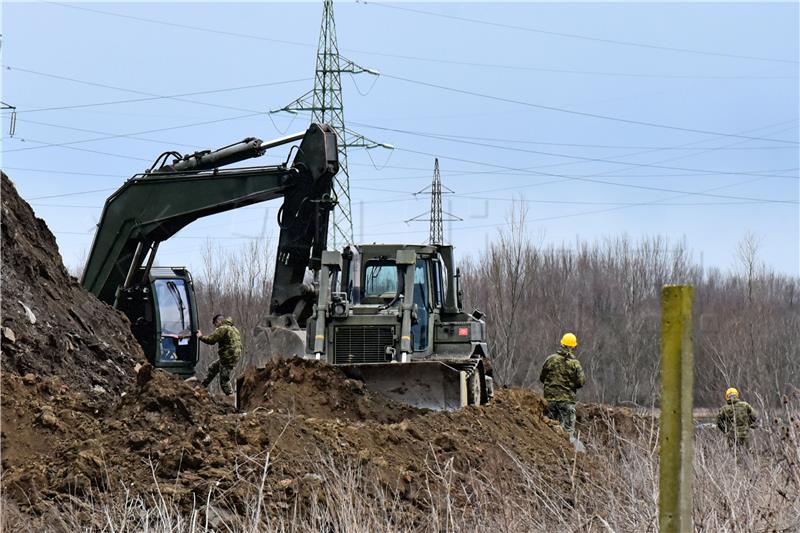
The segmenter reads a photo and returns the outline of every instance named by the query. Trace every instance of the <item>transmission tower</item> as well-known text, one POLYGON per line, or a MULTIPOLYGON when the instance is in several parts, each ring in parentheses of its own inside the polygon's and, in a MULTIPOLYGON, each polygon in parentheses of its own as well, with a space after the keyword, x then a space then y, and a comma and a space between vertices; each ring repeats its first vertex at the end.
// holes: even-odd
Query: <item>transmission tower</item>
POLYGON ((431 205, 429 218, 422 218, 426 214, 421 214, 405 222, 418 221, 430 221, 429 243, 436 245, 443 244, 444 240, 443 221, 460 221, 463 219, 442 210, 442 193, 453 193, 454 191, 442 185, 439 166, 438 157, 435 161, 432 184, 428 187, 414 194, 416 195, 425 194, 430 194, 431 198, 431 205), (445 220, 444 215, 448 216, 445 220))
POLYGON ((283 112, 295 113, 303 111, 312 111, 312 121, 331 125, 337 133, 340 171, 336 176, 333 189, 338 202, 332 214, 328 238, 335 250, 341 244, 353 243, 353 224, 351 208, 350 179, 347 158, 347 148, 361 147, 369 149, 378 147, 393 148, 389 145, 375 142, 346 128, 344 120, 344 110, 341 85, 341 73, 358 74, 365 73, 377 76, 380 72, 362 67, 340 55, 338 48, 332 0, 324 0, 322 21, 320 30, 317 54, 314 88, 282 108, 270 111, 270 113, 283 112))

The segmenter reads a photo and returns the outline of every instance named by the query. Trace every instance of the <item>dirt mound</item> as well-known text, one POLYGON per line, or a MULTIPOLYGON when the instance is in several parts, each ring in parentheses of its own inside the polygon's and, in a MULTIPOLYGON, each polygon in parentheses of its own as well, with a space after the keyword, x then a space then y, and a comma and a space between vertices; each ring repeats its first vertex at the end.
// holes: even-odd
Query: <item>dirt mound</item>
MULTIPOLYGON (((210 490, 223 493, 233 509, 244 509, 251 485, 241 483, 259 476, 267 457, 270 463, 265 482, 270 505, 275 513, 310 500, 318 483, 323 463, 358 465, 400 501, 405 513, 419 517, 430 511, 430 465, 448 465, 452 469, 454 498, 467 498, 459 489, 476 475, 518 492, 525 481, 520 463, 537 474, 549 490, 568 501, 575 484, 601 476, 590 457, 575 454, 562 431, 551 427, 542 416, 543 400, 533 391, 501 390, 491 406, 465 408, 457 412, 431 412, 402 409, 413 416, 396 422, 356 421, 345 416, 360 417, 374 411, 373 400, 385 410, 388 402, 364 392, 362 409, 344 410, 316 405, 312 398, 296 403, 288 410, 260 408, 241 413, 209 396, 206 391, 146 365, 121 397, 104 411, 90 395, 75 394, 58 378, 26 378, 4 374, 4 433, 11 431, 35 446, 4 459, 4 485, 16 504, 39 515, 76 505, 76 499, 93 498, 123 486, 132 492, 161 497, 167 493, 171 500, 189 509, 207 497, 210 490)), ((291 360, 270 363, 271 388, 282 393, 297 385, 298 371, 303 377, 299 384, 327 383, 335 398, 354 385, 347 378, 322 365, 291 360)), ((509 497, 526 498, 525 494, 509 492, 509 497)), ((326 388, 312 389, 324 397, 326 388)), ((277 408, 276 396, 267 398, 277 408)))
POLYGON ((363 382, 347 378, 339 369, 317 361, 292 358, 287 360, 276 359, 269 361, 264 368, 252 370, 246 374, 240 387, 240 409, 248 411, 258 408, 269 409, 288 414, 294 413, 310 417, 386 423, 396 423, 408 418, 412 418, 426 412, 387 399, 365 389, 363 382))
POLYGON ((28 204, 20 198, 8 177, 2 173, 2 369, 22 375, 29 373, 45 376, 60 376, 68 386, 85 391, 94 390, 96 394, 118 393, 133 379, 135 363, 144 359, 141 350, 131 335, 126 317, 84 291, 77 281, 69 275, 64 267, 53 235, 42 220, 37 218, 28 204))
POLYGON ((206 390, 140 362, 142 355, 125 317, 85 292, 63 269, 53 235, 19 196, 5 174, 2 178, 2 333, 2 483, 7 500, 36 520, 29 528, 52 524, 48 518, 66 512, 89 524, 103 508, 93 504, 116 494, 143 495, 153 502, 168 500, 186 510, 200 508, 208 501, 223 502, 232 513, 245 513, 255 485, 264 496, 269 516, 290 517, 313 504, 325 505, 326 492, 321 483, 329 465, 354 466, 353 474, 379 488, 398 508, 397 523, 413 523, 436 509, 435 493, 470 506, 475 497, 470 482, 488 484, 513 501, 527 502, 546 486, 549 500, 569 507, 579 483, 598 483, 603 475, 590 456, 575 453, 563 432, 542 416, 543 400, 532 390, 500 390, 491 405, 452 412, 431 412, 397 404, 368 391, 333 367, 300 359, 276 360, 246 376, 241 392, 245 412, 236 413, 226 401, 210 396, 206 390))
MULTIPOLYGON (((230 434, 219 435, 213 443, 206 431, 213 429, 212 419, 231 415, 233 408, 211 398, 204 389, 196 389, 176 377, 156 370, 146 363, 124 393, 110 405, 103 405, 93 396, 74 392, 58 377, 20 377, 12 373, 3 373, 3 483, 7 492, 18 504, 25 505, 40 515, 55 506, 74 503, 76 499, 126 486, 134 492, 151 491, 157 494, 156 480, 168 484, 175 483, 175 474, 185 470, 185 477, 193 482, 218 477, 213 468, 225 466, 232 456, 225 456, 221 449, 236 449, 237 442, 230 434), (198 460, 196 448, 204 451, 211 444, 211 451, 198 460), (197 470, 204 471, 203 477, 192 473, 197 470)), ((198 491, 204 487, 201 483, 196 483, 198 491)))

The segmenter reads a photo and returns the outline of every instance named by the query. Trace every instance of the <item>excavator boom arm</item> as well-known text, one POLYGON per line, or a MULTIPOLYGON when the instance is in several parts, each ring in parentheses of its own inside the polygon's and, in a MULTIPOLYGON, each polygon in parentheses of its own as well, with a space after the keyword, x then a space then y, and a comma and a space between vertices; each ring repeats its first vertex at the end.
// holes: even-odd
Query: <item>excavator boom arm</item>
POLYGON ((277 255, 272 313, 290 312, 303 292, 302 282, 307 268, 318 268, 320 256, 325 247, 329 212, 335 203, 330 197, 333 177, 338 170, 336 133, 327 125, 312 124, 304 134, 264 143, 256 139, 249 139, 213 152, 200 152, 183 158, 152 172, 136 175, 129 180, 106 201, 81 281, 84 287, 104 301, 113 305, 118 290, 135 282, 149 249, 150 265, 158 244, 199 218, 280 197, 285 198, 278 217, 281 228, 277 255), (221 169, 216 167, 262 155, 267 148, 295 140, 300 137, 302 141, 291 166, 282 165, 247 168, 221 169))

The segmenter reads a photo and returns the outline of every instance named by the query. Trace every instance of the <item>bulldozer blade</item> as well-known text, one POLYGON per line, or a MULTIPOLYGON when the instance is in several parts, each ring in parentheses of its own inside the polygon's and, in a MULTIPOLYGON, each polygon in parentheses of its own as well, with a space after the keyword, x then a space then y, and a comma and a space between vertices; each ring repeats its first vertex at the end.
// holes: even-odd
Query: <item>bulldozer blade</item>
POLYGON ((247 356, 248 366, 262 367, 271 359, 275 357, 281 357, 285 358, 301 356, 305 353, 305 331, 288 329, 280 326, 266 327, 258 327, 258 331, 254 340, 252 349, 248 349, 247 356))
POLYGON ((350 378, 362 381, 368 389, 379 393, 393 400, 411 405, 418 408, 425 408, 433 410, 457 410, 467 405, 467 380, 466 373, 442 363, 425 361, 426 362, 394 363, 373 363, 342 365, 336 365, 350 378))

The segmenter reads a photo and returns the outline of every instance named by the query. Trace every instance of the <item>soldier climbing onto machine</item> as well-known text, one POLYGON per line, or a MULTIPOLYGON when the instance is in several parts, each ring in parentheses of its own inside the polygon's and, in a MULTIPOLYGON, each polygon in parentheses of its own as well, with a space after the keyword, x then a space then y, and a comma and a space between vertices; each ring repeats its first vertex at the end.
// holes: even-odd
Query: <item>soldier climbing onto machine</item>
POLYGON ((240 358, 242 349, 240 333, 233 323, 232 318, 226 318, 220 314, 216 314, 213 319, 213 324, 216 329, 211 335, 206 336, 200 335, 199 340, 205 344, 218 345, 218 359, 209 366, 206 378, 202 382, 203 386, 208 387, 218 373, 221 390, 227 395, 231 395, 233 391, 231 384, 231 372, 240 358))

